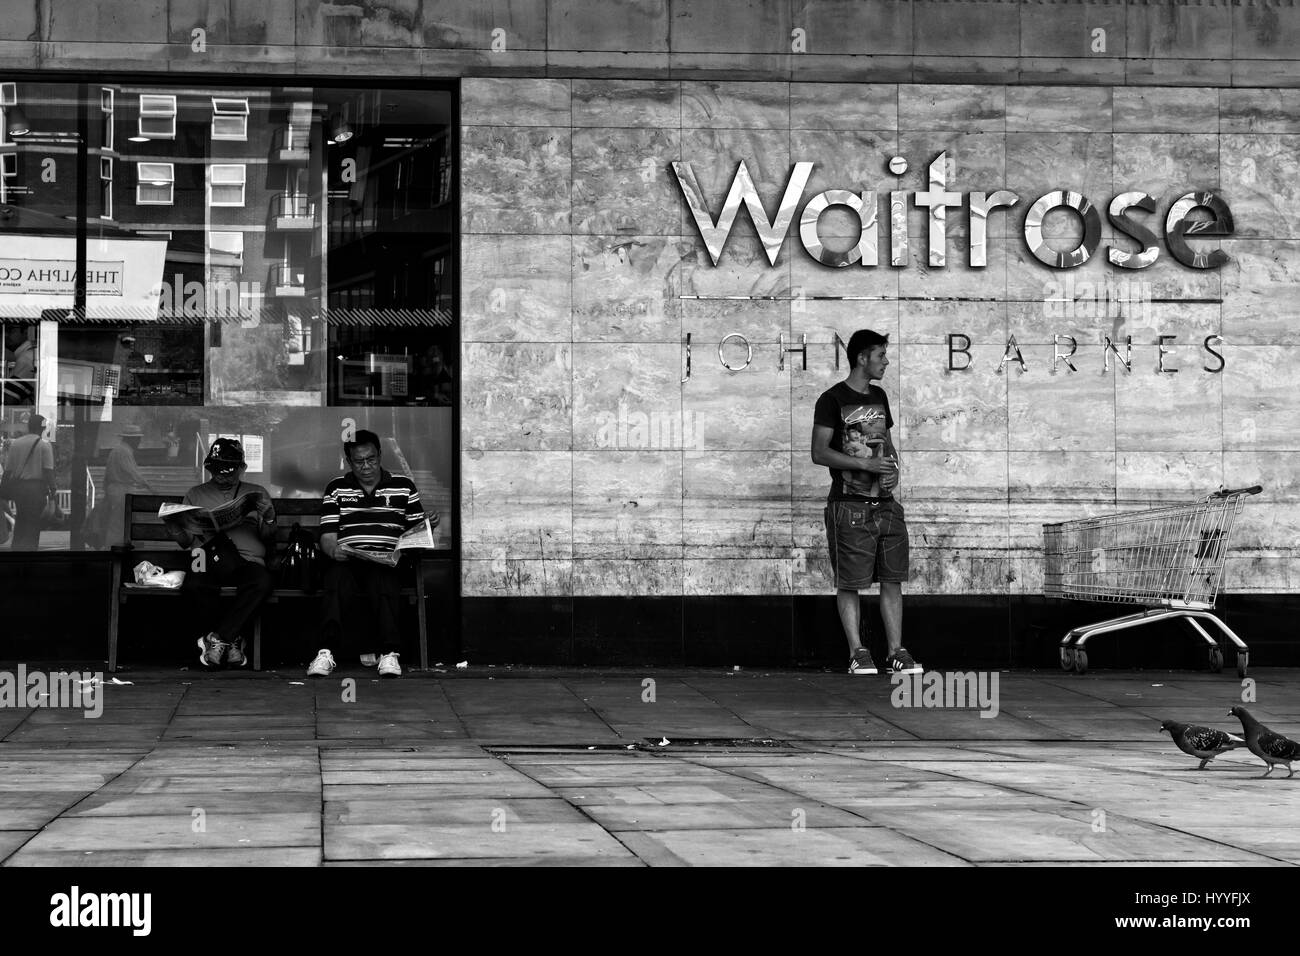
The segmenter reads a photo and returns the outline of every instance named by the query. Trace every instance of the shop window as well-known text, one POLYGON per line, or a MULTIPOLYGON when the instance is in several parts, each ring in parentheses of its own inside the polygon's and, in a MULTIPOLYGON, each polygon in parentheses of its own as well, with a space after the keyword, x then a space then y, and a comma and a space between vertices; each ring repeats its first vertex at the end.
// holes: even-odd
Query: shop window
POLYGON ((213 165, 210 169, 210 194, 209 205, 216 207, 243 207, 245 200, 246 166, 242 165, 213 165))
POLYGON ((211 139, 216 140, 247 141, 249 104, 247 99, 222 98, 212 97, 213 116, 211 127, 211 139))
POLYGON ((137 205, 171 205, 173 201, 174 177, 174 163, 137 163, 137 205))
POLYGON ((146 139, 175 139, 176 131, 177 97, 174 95, 140 94, 140 101, 138 129, 140 136, 146 139))

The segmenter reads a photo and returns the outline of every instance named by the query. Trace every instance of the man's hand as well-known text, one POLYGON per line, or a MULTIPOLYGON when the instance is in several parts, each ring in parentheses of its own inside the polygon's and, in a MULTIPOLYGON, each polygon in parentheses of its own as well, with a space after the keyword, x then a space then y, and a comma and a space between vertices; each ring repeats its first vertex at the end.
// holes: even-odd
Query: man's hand
POLYGON ((267 524, 274 523, 275 519, 275 514, 272 501, 269 496, 263 495, 259 495, 257 499, 256 512, 259 516, 262 522, 267 524))
POLYGON ((897 475, 898 461, 892 457, 877 457, 860 459, 860 470, 879 475, 883 476, 890 475, 897 475))

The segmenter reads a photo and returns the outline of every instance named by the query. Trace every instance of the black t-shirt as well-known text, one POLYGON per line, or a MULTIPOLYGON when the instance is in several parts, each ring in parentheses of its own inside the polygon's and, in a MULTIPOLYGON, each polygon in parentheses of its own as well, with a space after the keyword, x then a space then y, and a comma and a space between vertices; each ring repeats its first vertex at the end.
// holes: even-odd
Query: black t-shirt
MULTIPOLYGON (((845 382, 839 382, 819 397, 814 410, 814 424, 833 428, 829 447, 836 451, 858 457, 884 457, 888 433, 894 424, 885 392, 877 385, 869 385, 866 393, 856 391, 845 382)), ((878 476, 866 471, 846 472, 829 467, 832 482, 828 500, 851 500, 882 496, 878 476)))

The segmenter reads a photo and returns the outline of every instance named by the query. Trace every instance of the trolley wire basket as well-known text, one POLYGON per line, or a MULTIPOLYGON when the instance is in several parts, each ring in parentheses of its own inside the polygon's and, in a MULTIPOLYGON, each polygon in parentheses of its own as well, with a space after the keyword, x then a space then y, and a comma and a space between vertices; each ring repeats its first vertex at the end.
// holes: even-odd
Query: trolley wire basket
POLYGON ((1208 646, 1210 670, 1222 670, 1222 650, 1199 621, 1212 622, 1237 648, 1237 674, 1245 678, 1249 662, 1247 645, 1212 612, 1221 584, 1232 528, 1246 497, 1259 493, 1261 486, 1215 492, 1192 504, 1170 506, 1044 525, 1045 595, 1076 600, 1144 605, 1145 610, 1072 629, 1059 644, 1062 669, 1083 673, 1087 670, 1086 642, 1090 637, 1172 618, 1184 618, 1208 646))

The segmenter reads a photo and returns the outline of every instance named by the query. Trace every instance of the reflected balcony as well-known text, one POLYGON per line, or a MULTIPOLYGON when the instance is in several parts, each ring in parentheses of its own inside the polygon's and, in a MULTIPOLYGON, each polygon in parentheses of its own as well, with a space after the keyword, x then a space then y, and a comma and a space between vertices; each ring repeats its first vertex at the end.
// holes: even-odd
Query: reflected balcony
POLYGON ((270 271, 270 287, 274 296, 280 298, 303 298, 306 294, 306 276, 304 268, 288 264, 279 264, 272 267, 270 271))
POLYGON ((305 196, 290 194, 277 194, 272 199, 272 218, 275 229, 285 231, 310 231, 315 225, 315 204, 305 196))
POLYGON ((273 157, 280 163, 300 164, 307 163, 310 159, 310 126, 297 126, 290 125, 277 129, 273 141, 273 157))

